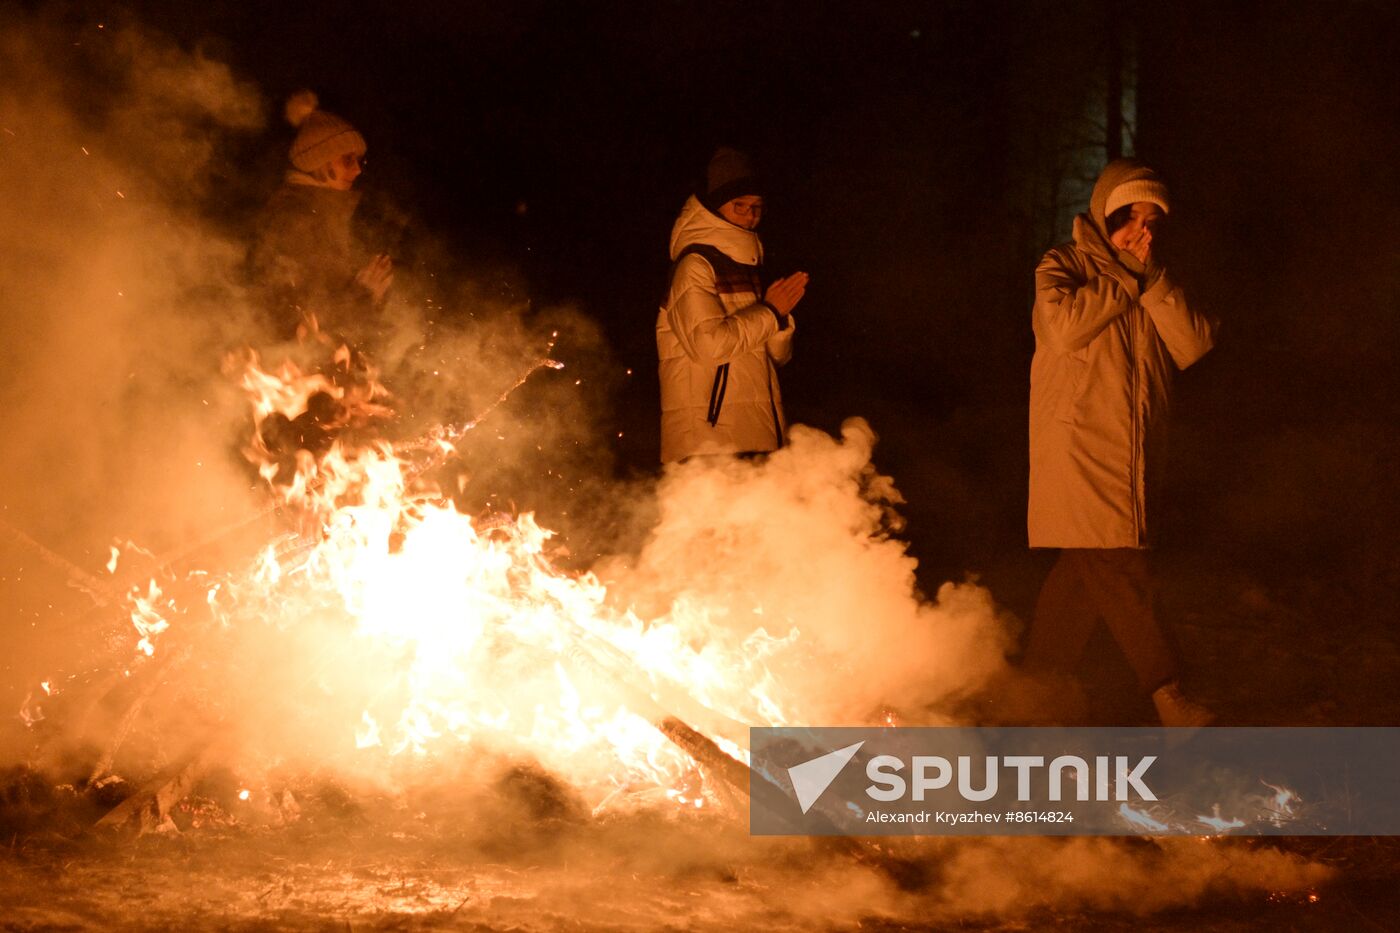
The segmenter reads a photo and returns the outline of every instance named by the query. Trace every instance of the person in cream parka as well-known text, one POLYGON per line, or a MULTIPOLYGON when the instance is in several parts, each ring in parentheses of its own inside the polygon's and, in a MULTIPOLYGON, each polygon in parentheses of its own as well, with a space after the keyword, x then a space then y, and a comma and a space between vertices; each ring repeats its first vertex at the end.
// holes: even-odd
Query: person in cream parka
POLYGON ((1154 612, 1146 551, 1154 533, 1173 370, 1190 367, 1213 347, 1215 325, 1192 306, 1152 250, 1153 233, 1170 208, 1167 190, 1157 173, 1138 161, 1123 159, 1108 164, 1093 189, 1089 212, 1074 219, 1073 242, 1051 249, 1036 269, 1036 297, 1031 319, 1037 345, 1031 366, 1028 530, 1030 547, 1060 548, 1060 557, 1040 591, 1025 658, 1030 667, 1070 668, 1084 649, 1097 618, 1103 618, 1167 725, 1202 725, 1214 717, 1182 695, 1177 685, 1178 663, 1154 612))

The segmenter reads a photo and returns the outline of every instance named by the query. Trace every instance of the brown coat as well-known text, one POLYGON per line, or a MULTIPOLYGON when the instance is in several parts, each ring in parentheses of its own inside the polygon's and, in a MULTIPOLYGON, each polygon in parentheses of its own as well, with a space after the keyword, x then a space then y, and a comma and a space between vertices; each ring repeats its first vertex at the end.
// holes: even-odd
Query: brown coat
POLYGON ((1146 171, 1134 162, 1112 162, 1094 188, 1089 213, 1074 220, 1074 241, 1049 251, 1036 269, 1036 297, 1032 317, 1036 346, 1031 369, 1030 430, 1029 542, 1032 547, 1087 548, 1139 548, 1148 546, 1164 453, 1172 371, 1190 366, 1213 347, 1215 325, 1188 304, 1184 294, 1160 267, 1143 269, 1131 255, 1117 251, 1108 241, 1103 208, 1112 189, 1146 171))
POLYGON ((315 316, 322 330, 339 331, 359 325, 372 316, 372 301, 367 291, 354 283, 355 273, 365 259, 351 237, 351 218, 359 202, 359 193, 287 181, 274 193, 261 215, 251 261, 253 275, 264 292, 268 312, 278 336, 290 337, 305 318, 315 316))

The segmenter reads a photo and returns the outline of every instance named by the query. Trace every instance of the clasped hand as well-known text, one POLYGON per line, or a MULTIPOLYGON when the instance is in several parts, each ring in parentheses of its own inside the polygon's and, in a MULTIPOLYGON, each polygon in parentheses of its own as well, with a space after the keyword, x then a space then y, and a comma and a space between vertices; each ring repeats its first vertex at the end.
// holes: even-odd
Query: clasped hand
POLYGON ((805 294, 805 289, 810 277, 806 272, 798 272, 786 277, 778 279, 771 283, 765 292, 764 300, 776 310, 780 316, 785 317, 790 314, 805 294))
POLYGON ((384 254, 379 254, 369 261, 355 276, 356 283, 370 292, 376 302, 380 302, 393 282, 393 263, 390 257, 384 254))

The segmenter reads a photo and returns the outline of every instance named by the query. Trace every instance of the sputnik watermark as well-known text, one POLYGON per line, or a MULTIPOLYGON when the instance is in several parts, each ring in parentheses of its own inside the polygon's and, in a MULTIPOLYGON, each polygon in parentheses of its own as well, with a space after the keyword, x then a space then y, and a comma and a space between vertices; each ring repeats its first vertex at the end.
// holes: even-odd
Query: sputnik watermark
POLYGON ((880 755, 869 759, 866 774, 874 783, 865 791, 872 800, 887 802, 899 800, 908 795, 915 801, 924 801, 927 793, 949 787, 955 769, 957 793, 967 801, 982 802, 996 798, 1000 789, 999 774, 1002 767, 1016 771, 1016 800, 1022 802, 1032 800, 1032 772, 1044 767, 1049 801, 1063 800, 1066 780, 1073 781, 1075 800, 1128 801, 1132 791, 1139 799, 1156 801, 1157 797, 1143 781, 1144 775, 1157 756, 1139 757, 1130 769, 1128 756, 1095 756, 1093 768, 1093 797, 1090 796, 1090 764, 1079 756, 1061 755, 1052 760, 1047 768, 1044 756, 986 756, 981 788, 973 788, 973 757, 958 756, 956 768, 945 758, 937 756, 914 756, 910 764, 911 780, 907 782, 900 773, 905 767, 905 761, 893 755, 880 755))
MULTIPOLYGON (((1032 776, 1037 769, 1045 768, 1046 800, 1063 801, 1065 785, 1072 782, 1074 800, 1125 801, 1132 799, 1158 800, 1143 778, 1157 756, 1142 756, 1132 764, 1127 756, 1095 756, 1093 765, 1077 755, 1060 755, 1047 764, 1044 756, 1015 755, 999 759, 995 756, 986 757, 981 787, 973 787, 973 757, 957 756, 955 765, 945 757, 916 755, 909 761, 889 754, 870 757, 865 764, 866 777, 872 782, 864 791, 872 801, 891 802, 908 798, 921 803, 931 791, 939 791, 949 787, 956 772, 956 791, 965 801, 984 802, 998 797, 1000 768, 1015 770, 1016 801, 1032 801, 1032 776), (908 767, 910 780, 901 773, 908 767)), ((806 814, 864 744, 862 741, 786 768, 801 811, 806 814)), ((924 812, 916 822, 926 822, 928 814, 924 812)))
POLYGON ((781 728, 752 731, 751 830, 757 834, 1192 834, 1400 834, 1400 729, 1204 729, 1191 732, 1157 729, 944 729, 925 728, 803 729, 781 728))

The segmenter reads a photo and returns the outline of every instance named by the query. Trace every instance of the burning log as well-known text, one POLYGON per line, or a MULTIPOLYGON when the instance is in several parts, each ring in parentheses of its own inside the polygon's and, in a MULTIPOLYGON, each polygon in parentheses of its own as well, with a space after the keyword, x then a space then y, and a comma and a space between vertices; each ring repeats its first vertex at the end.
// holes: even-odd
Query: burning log
MULTIPOLYGON (((710 773, 720 777, 731 788, 746 797, 755 794, 762 805, 777 806, 793 802, 787 791, 724 752, 712 741, 675 717, 666 717, 656 726, 664 735, 693 758, 710 773)), ((818 838, 817 845, 883 874, 904 890, 912 891, 924 888, 931 883, 930 866, 923 862, 896 857, 863 840, 840 835, 818 838)))
MULTIPOLYGON (((753 802, 752 796, 757 794, 760 805, 779 807, 793 802, 788 792, 724 751, 710 738, 667 710, 646 691, 635 685, 625 672, 599 658, 595 645, 607 643, 593 637, 589 642, 577 638, 568 658, 622 692, 626 706, 653 725, 659 732, 693 759, 702 769, 738 795, 753 802)), ((903 890, 920 890, 932 882, 930 866, 925 863, 894 856, 863 840, 838 834, 818 839, 819 846, 881 873, 903 890)), ((608 653, 615 657, 622 654, 614 649, 608 653)), ((692 701, 697 708, 704 709, 703 705, 692 701)))
POLYGON ((215 763, 219 747, 218 742, 206 740, 193 746, 174 764, 110 811, 96 823, 95 828, 101 830, 116 830, 134 826, 140 834, 156 831, 173 824, 171 814, 176 806, 189 794, 215 763))

